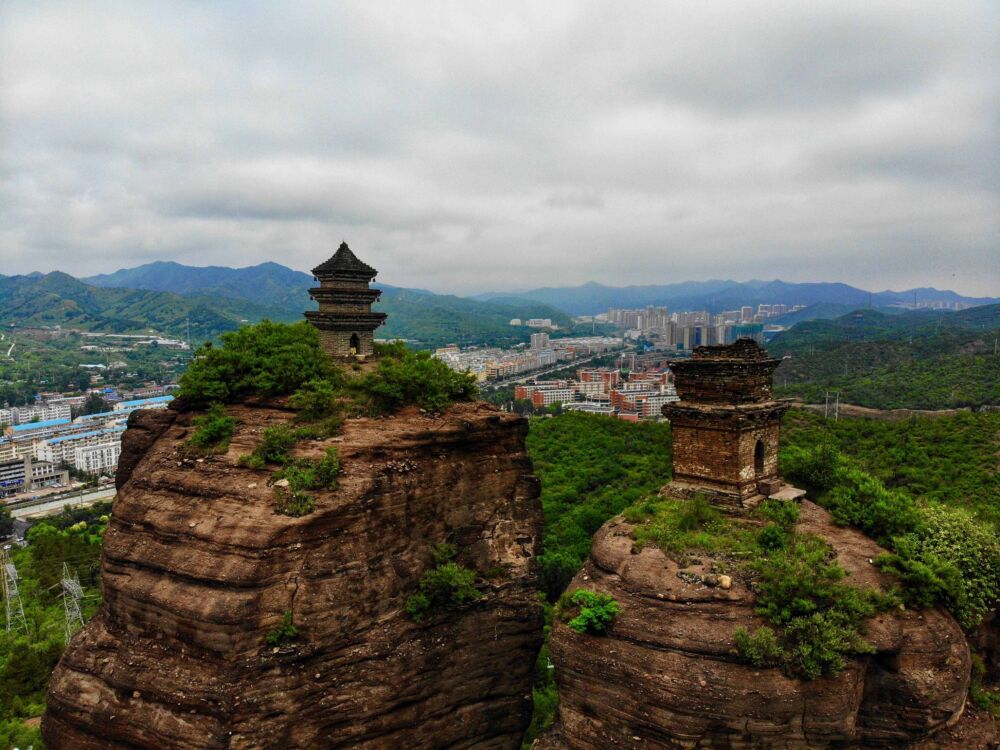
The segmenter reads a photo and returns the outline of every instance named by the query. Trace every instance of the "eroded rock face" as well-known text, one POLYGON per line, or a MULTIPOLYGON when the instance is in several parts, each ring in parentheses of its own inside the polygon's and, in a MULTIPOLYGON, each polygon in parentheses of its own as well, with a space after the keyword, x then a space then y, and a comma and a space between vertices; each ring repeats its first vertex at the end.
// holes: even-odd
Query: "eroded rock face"
MULTIPOLYGON (((633 554, 632 525, 618 520, 605 524, 595 537, 590 559, 569 587, 607 592, 619 601, 622 610, 607 637, 579 635, 560 622, 553 627, 551 654, 560 691, 560 727, 538 747, 594 750, 612 748, 721 748, 734 749, 785 748, 904 747, 954 722, 961 715, 968 686, 970 657, 961 629, 949 614, 941 610, 895 611, 871 620, 866 638, 878 648, 874 656, 852 659, 838 677, 804 681, 788 677, 778 669, 760 669, 740 663, 731 653, 736 627, 752 629, 767 623, 754 614, 754 596, 738 578, 729 590, 687 582, 678 576, 679 566, 654 546, 633 554)), ((885 587, 891 582, 868 562, 884 550, 858 531, 833 525, 824 509, 804 501, 799 528, 829 540, 853 583, 885 587)))
POLYGON ((482 404, 460 404, 435 419, 412 410, 392 418, 348 420, 341 438, 298 444, 294 456, 319 456, 329 444, 339 448, 343 471, 337 490, 317 493, 317 510, 301 519, 276 514, 267 472, 238 467, 237 458, 257 445, 260 429, 293 416, 276 405, 232 408, 240 423, 227 455, 186 461, 177 449, 189 435, 191 415, 170 411, 133 414, 123 445, 121 482, 105 541, 102 568, 104 599, 100 614, 75 636, 52 678, 43 730, 49 748, 73 750, 96 748, 515 748, 530 716, 531 671, 541 639, 542 613, 535 594, 533 561, 540 536, 541 514, 537 483, 524 449, 525 421, 482 404), (459 562, 483 570, 503 566, 507 574, 484 585, 485 598, 466 610, 414 623, 402 611, 406 599, 430 564, 428 545, 445 539, 459 547, 459 562), (301 635, 293 647, 271 648, 264 639, 289 610, 301 635))

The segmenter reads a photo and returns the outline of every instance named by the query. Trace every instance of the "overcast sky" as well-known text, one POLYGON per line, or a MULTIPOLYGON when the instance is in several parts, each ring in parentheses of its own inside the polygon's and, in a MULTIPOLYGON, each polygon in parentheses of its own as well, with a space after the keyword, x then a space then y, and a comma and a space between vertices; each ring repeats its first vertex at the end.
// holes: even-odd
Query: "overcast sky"
POLYGON ((59 269, 82 276, 157 260, 240 266, 271 260, 306 271, 330 255, 343 238, 390 283, 458 293, 580 283, 637 284, 716 278, 844 281, 872 290, 931 285, 979 295, 1000 295, 1000 5, 994 1, 730 2, 355 2, 56 2, 0 2, 0 274, 59 269))

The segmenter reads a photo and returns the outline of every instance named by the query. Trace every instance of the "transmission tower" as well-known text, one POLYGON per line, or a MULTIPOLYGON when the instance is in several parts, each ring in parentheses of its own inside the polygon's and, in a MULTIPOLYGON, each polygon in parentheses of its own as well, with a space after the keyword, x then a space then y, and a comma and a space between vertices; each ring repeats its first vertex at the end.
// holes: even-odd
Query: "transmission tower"
POLYGON ((83 596, 82 588, 75 573, 71 575, 68 564, 64 562, 61 583, 63 591, 63 596, 65 615, 65 628, 67 644, 75 631, 83 626, 83 617, 78 603, 83 596))
POLYGON ((6 632, 11 633, 19 630, 27 634, 28 629, 18 586, 18 574, 15 566, 8 554, 6 549, 0 549, 0 580, 2 580, 2 593, 5 606, 6 622, 6 632))

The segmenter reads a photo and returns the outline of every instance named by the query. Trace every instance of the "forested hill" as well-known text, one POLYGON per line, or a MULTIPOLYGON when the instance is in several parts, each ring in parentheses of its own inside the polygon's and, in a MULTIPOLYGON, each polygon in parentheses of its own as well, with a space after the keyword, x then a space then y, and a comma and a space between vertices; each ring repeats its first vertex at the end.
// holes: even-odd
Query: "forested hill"
POLYGON ((55 327, 122 333, 146 332, 150 330, 169 335, 184 336, 190 327, 192 339, 198 340, 215 337, 220 332, 237 328, 242 321, 279 316, 281 311, 246 301, 202 295, 186 296, 172 293, 136 289, 102 288, 88 285, 60 271, 43 275, 38 274, 0 278, 0 324, 28 327, 55 327))
POLYGON ((823 401, 825 391, 839 391, 842 401, 877 408, 922 408, 931 409, 1000 404, 1000 358, 995 353, 1000 332, 1000 305, 993 304, 955 312, 917 311, 891 315, 875 310, 858 310, 833 320, 816 320, 799 323, 774 338, 767 347, 772 354, 786 358, 774 376, 778 391, 782 396, 797 396, 809 401, 823 401))
MULTIPOLYGON (((256 322, 266 317, 278 321, 299 320, 306 309, 316 309, 306 290, 315 283, 311 276, 271 263, 245 269, 197 268, 165 263, 124 270, 107 276, 94 278, 99 287, 59 272, 0 278, 0 324, 34 327, 47 326, 113 332, 156 332, 185 337, 190 326, 191 338, 196 344, 247 322, 256 322), (128 281, 142 288, 117 286, 128 281)), ((559 327, 569 327, 573 321, 563 312, 535 302, 509 304, 480 301, 379 284, 384 293, 375 308, 389 314, 387 325, 376 332, 379 337, 412 339, 429 348, 450 343, 508 345, 527 341, 532 330, 508 325, 512 318, 549 317, 559 327)))

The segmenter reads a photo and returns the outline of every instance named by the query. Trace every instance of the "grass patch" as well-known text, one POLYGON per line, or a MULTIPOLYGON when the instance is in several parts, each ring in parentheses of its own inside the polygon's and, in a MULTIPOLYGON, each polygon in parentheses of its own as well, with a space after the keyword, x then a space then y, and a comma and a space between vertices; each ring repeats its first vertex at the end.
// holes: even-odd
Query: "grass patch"
POLYGON ((205 414, 194 418, 192 422, 194 430, 186 445, 192 452, 202 455, 225 453, 228 449, 236 424, 236 418, 227 415, 225 408, 221 403, 213 403, 205 414))

